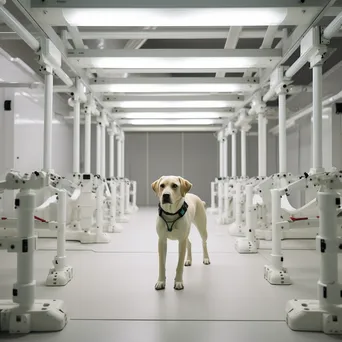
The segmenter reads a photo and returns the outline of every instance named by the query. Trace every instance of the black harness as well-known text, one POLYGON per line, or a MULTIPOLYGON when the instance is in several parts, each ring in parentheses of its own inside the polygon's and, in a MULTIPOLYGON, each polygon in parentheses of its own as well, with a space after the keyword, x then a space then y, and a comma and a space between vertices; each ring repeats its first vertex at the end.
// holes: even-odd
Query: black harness
POLYGON ((164 222, 166 223, 167 229, 170 232, 172 232, 173 227, 176 222, 181 218, 184 216, 187 211, 188 207, 188 203, 184 202, 181 208, 175 213, 170 213, 163 210, 159 202, 158 207, 158 211, 159 215, 164 222), (163 216, 162 214, 168 215, 171 216, 178 215, 178 216, 175 220, 171 221, 167 221, 163 216), (168 225, 171 224, 171 226, 168 225))

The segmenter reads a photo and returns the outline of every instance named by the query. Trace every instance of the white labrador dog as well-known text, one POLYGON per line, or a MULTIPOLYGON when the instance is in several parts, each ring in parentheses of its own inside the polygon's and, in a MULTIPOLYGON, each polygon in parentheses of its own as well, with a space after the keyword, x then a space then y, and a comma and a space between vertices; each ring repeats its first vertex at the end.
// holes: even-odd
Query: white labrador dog
POLYGON ((159 199, 159 214, 157 219, 156 228, 159 239, 158 243, 159 263, 159 277, 154 289, 159 290, 165 289, 166 276, 165 275, 165 269, 167 249, 167 239, 175 240, 179 240, 179 254, 174 285, 174 289, 179 290, 184 289, 183 280, 183 272, 184 266, 191 266, 192 261, 191 244, 189 237, 192 222, 196 226, 202 238, 203 252, 203 263, 208 266, 210 263, 207 247, 207 220, 205 208, 205 203, 198 196, 188 193, 192 186, 190 182, 181 177, 173 176, 163 176, 151 184, 152 188, 159 199), (187 249, 187 258, 185 259, 187 249))

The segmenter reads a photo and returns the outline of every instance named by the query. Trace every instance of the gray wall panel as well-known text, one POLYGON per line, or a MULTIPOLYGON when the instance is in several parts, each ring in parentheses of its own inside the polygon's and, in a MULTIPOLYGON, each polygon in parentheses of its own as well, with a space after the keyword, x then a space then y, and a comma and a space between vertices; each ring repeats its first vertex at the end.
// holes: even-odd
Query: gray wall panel
POLYGON ((184 177, 190 181, 193 185, 191 192, 197 195, 209 205, 210 205, 210 184, 218 173, 217 154, 218 144, 212 133, 189 133, 184 133, 184 177))
MULTIPOLYGON (((157 133, 152 133, 148 133, 148 144, 149 148, 148 155, 148 168, 149 172, 148 177, 150 184, 163 175, 180 175, 182 172, 182 133, 169 133, 165 132, 157 133)), ((147 205, 153 205, 157 204, 157 199, 153 191, 149 187, 149 196, 147 205)), ((126 158, 130 158, 127 154, 126 158)))

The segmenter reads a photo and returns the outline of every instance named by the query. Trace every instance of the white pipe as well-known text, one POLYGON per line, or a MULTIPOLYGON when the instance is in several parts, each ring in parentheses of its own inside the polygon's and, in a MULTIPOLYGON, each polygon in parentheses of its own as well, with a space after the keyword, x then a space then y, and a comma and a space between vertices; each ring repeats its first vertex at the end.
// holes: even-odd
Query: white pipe
POLYGON ((266 175, 266 165, 267 161, 266 156, 266 151, 267 145, 266 147, 267 141, 266 143, 265 137, 267 133, 265 126, 266 121, 266 118, 264 118, 263 114, 259 114, 258 117, 258 176, 263 177, 267 176, 266 175))
POLYGON ((80 103, 77 95, 75 95, 74 108, 73 132, 73 173, 77 175, 80 171, 80 103))
POLYGON ((276 93, 274 88, 270 88, 266 94, 264 95, 262 100, 265 102, 267 102, 273 98, 274 96, 275 98, 276 93))
POLYGON ((84 133, 85 131, 84 140, 84 172, 88 174, 91 172, 91 117, 90 113, 86 113, 85 116, 85 122, 84 133))
POLYGON ((25 83, 15 82, 0 82, 0 88, 24 88, 35 89, 39 89, 44 88, 44 85, 42 83, 36 82, 25 83))
POLYGON ((122 148, 122 152, 121 159, 122 159, 121 163, 122 173, 122 177, 125 177, 125 138, 123 135, 121 147, 122 148))
POLYGON ((130 181, 125 181, 125 213, 130 213, 130 181))
POLYGON ((13 297, 13 301, 18 304, 20 312, 30 310, 34 304, 35 296, 34 264, 34 251, 32 239, 35 237, 34 228, 34 214, 36 195, 34 190, 20 190, 16 198, 21 202, 17 209, 18 213, 17 227, 18 239, 20 241, 24 240, 28 241, 28 251, 23 253, 22 248, 19 248, 17 256, 17 281, 13 288, 19 295, 13 297))
POLYGON ((272 266, 277 270, 282 271, 283 267, 282 266, 281 239, 281 231, 279 228, 278 223, 281 222, 280 212, 281 204, 281 199, 280 192, 276 189, 271 189, 272 211, 272 250, 271 254, 272 266))
POLYGON ((313 109, 312 113, 313 121, 313 138, 312 142, 313 146, 313 157, 312 161, 314 170, 319 171, 323 171, 323 163, 322 156, 323 152, 322 145, 322 65, 315 65, 313 68, 313 109))
POLYGON ((60 68, 55 68, 54 71, 55 73, 66 86, 71 87, 72 87, 74 83, 73 82, 70 78, 64 71, 63 69, 59 67, 60 68))
POLYGON ((110 223, 111 231, 115 231, 116 223, 116 217, 117 193, 117 188, 116 183, 113 179, 110 184, 111 196, 110 215, 110 223))
POLYGON ((323 32, 323 34, 324 38, 329 39, 330 39, 340 30, 342 23, 342 12, 341 11, 335 18, 325 29, 323 32))
POLYGON ((101 126, 101 122, 97 122, 96 129, 96 174, 99 175, 101 174, 101 135, 102 131, 101 126))
POLYGON ((64 85, 59 85, 57 86, 55 85, 53 90, 55 94, 56 93, 69 93, 73 92, 73 93, 75 92, 75 88, 73 87, 68 86, 64 85))
POLYGON ((66 249, 65 245, 66 239, 66 224, 67 218, 66 220, 67 214, 67 192, 63 189, 58 192, 58 211, 57 215, 58 215, 57 246, 57 255, 54 263, 56 271, 62 271, 66 265, 65 260, 66 262, 66 257, 65 253, 66 249))
POLYGON ((106 178, 106 128, 104 116, 104 112, 102 116, 103 118, 102 125, 101 130, 102 128, 101 137, 101 176, 104 178, 106 178))
POLYGON ((298 58, 286 71, 285 73, 285 77, 291 79, 308 61, 314 52, 312 49, 308 49, 305 53, 298 58))
POLYGON ((247 170, 246 166, 247 156, 246 135, 246 132, 243 128, 241 131, 241 175, 243 178, 247 177, 247 170))
POLYGON ((234 177, 238 176, 237 175, 237 155, 236 151, 237 147, 236 140, 237 139, 235 130, 231 135, 232 138, 231 143, 231 148, 232 156, 231 154, 232 164, 232 172, 231 176, 234 177))
POLYGON ((47 73, 45 76, 45 87, 44 118, 44 148, 43 167, 44 171, 49 172, 51 169, 51 165, 52 155, 51 157, 52 149, 52 127, 53 105, 53 76, 52 71, 47 73))
POLYGON ((253 207, 253 186, 252 184, 248 184, 245 188, 246 194, 246 206, 245 210, 246 214, 246 236, 247 240, 251 242, 255 240, 255 234, 256 216, 256 212, 253 207))
POLYGON ((96 235, 100 237, 103 233, 103 197, 104 187, 104 183, 100 176, 96 190, 96 228, 97 226, 96 235))
POLYGON ((336 285, 335 293, 340 293, 340 285, 338 283, 338 250, 335 246, 339 246, 337 234, 337 223, 336 202, 337 192, 318 192, 318 200, 320 221, 319 224, 319 234, 317 237, 318 241, 325 240, 327 246, 325 251, 321 251, 320 256, 320 275, 318 283, 319 303, 320 307, 324 310, 331 311, 332 307, 331 298, 335 298, 333 286, 336 285), (329 289, 325 299, 323 295, 323 288, 331 285, 331 292, 329 289))
POLYGON ((215 193, 216 182, 211 182, 211 208, 212 210, 216 208, 216 204, 215 199, 216 191, 215 193))
POLYGON ((223 141, 221 138, 219 141, 219 177, 224 177, 224 150, 223 141))
POLYGON ((224 137, 223 140, 222 144, 223 148, 222 159, 223 157, 223 171, 222 173, 223 177, 227 177, 228 175, 228 137, 224 137))
POLYGON ((280 95, 279 93, 279 172, 282 173, 286 173, 287 171, 287 145, 286 124, 286 94, 281 93, 280 95))
POLYGON ((109 173, 108 177, 111 178, 115 177, 114 176, 114 168, 115 162, 114 155, 115 157, 114 144, 114 125, 112 122, 112 127, 110 131, 109 132, 109 173))
POLYGON ((239 226, 239 230, 241 230, 242 218, 241 198, 241 184, 238 180, 235 185, 236 192, 235 197, 235 223, 238 228, 239 226))
POLYGON ((40 49, 40 45, 38 41, 20 22, 7 10, 3 7, 5 2, 6 1, 1 1, 0 8, 0 17, 7 26, 17 33, 20 37, 30 48, 36 52, 40 49))
POLYGON ((121 137, 118 136, 117 139, 117 176, 118 178, 122 178, 123 177, 122 172, 122 165, 121 167, 122 159, 122 141, 121 137))

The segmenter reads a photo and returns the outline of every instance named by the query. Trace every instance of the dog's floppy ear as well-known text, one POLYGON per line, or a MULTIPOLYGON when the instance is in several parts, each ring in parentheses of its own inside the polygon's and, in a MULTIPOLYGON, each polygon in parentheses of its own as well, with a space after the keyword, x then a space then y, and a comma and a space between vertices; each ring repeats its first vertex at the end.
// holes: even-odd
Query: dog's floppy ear
POLYGON ((151 186, 153 190, 156 194, 158 193, 159 183, 162 178, 161 176, 160 178, 152 183, 151 186))
POLYGON ((187 180, 181 177, 179 177, 180 184, 180 188, 181 194, 183 197, 189 192, 192 187, 192 184, 187 180))

